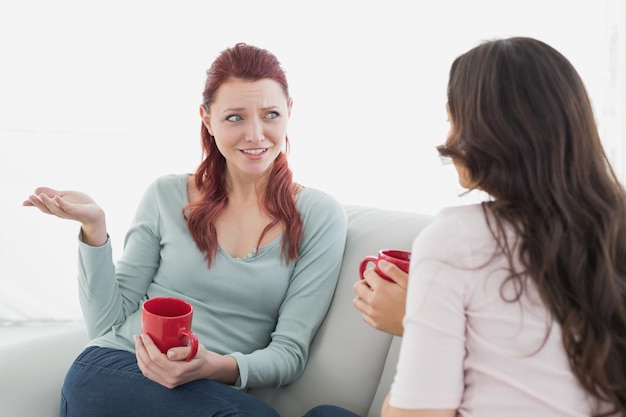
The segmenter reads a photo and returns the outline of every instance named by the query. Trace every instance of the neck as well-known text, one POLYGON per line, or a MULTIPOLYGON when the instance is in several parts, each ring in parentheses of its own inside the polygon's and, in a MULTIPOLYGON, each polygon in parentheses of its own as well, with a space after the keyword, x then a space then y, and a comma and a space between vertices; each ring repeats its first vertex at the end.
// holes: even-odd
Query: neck
POLYGON ((269 172, 263 174, 255 177, 244 177, 230 174, 227 170, 226 175, 226 184, 229 201, 234 203, 241 204, 258 203, 264 197, 268 184, 269 172))

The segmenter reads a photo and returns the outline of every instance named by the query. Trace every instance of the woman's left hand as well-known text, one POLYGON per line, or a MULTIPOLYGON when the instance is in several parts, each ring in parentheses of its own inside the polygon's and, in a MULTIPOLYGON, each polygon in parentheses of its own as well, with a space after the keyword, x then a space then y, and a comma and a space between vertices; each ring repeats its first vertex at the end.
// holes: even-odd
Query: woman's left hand
POLYGON ((170 389, 198 379, 210 379, 229 384, 234 384, 238 377, 238 369, 236 361, 233 357, 221 355, 207 350, 203 345, 199 344, 196 356, 189 361, 185 361, 189 352, 190 347, 181 347, 171 348, 165 355, 161 352, 148 335, 135 336, 135 346, 138 365, 145 377, 170 389))
POLYGON ((404 330, 402 321, 405 313, 408 275, 395 265, 382 260, 379 264, 385 274, 392 278, 395 282, 389 282, 376 273, 375 269, 371 268, 365 271, 363 279, 358 281, 352 286, 357 297, 353 299, 353 306, 362 313, 363 320, 375 329, 383 331, 393 335, 402 336, 404 330))

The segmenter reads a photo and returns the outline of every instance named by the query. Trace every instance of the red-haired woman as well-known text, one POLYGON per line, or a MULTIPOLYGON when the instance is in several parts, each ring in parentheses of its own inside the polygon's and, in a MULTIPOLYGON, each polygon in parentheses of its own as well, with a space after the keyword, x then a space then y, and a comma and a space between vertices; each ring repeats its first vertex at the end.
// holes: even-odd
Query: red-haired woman
POLYGON ((194 174, 169 175, 156 179, 145 192, 125 241, 124 253, 114 266, 103 210, 85 194, 40 188, 23 203, 50 214, 80 221, 79 266, 80 298, 90 341, 68 372, 62 389, 61 416, 154 416, 165 415, 224 416, 278 416, 274 409, 245 392, 248 387, 284 385, 296 380, 306 365, 309 345, 330 304, 338 276, 345 243, 347 224, 344 208, 326 193, 294 183, 285 154, 288 148, 287 127, 292 107, 285 75, 276 57, 266 50, 240 43, 223 51, 208 70, 200 113, 203 160, 194 174), (139 335, 141 302, 157 296, 171 296, 185 299, 194 306, 193 328, 201 344, 194 359, 185 362, 189 347, 173 348, 163 355, 148 335, 139 335))

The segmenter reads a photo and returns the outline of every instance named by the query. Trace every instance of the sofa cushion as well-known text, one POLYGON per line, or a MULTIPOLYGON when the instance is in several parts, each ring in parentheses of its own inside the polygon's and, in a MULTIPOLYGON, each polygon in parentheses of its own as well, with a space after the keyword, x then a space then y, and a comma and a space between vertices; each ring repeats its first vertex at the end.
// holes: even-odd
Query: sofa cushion
POLYGON ((346 408, 361 416, 379 416, 382 402, 389 388, 394 372, 398 343, 392 344, 393 336, 372 328, 363 321, 360 312, 353 307, 352 301, 355 296, 352 286, 359 279, 358 266, 362 258, 368 255, 376 255, 380 249, 401 249, 410 250, 415 237, 431 221, 432 216, 420 214, 358 206, 345 206, 348 216, 348 228, 347 241, 338 283, 330 309, 311 346, 308 364, 302 376, 292 384, 278 389, 252 389, 251 393, 265 399, 277 409, 282 417, 301 417, 308 409, 320 404, 332 404, 346 408))
MULTIPOLYGON (((346 206, 348 217, 347 243, 338 283, 330 309, 311 346, 309 361, 302 376, 292 384, 278 389, 251 389, 251 393, 271 403, 283 417, 299 417, 318 404, 335 404, 350 410, 361 416, 379 417, 382 402, 388 390, 394 373, 400 339, 376 330, 364 323, 359 312, 352 305, 353 294, 352 286, 358 279, 358 265, 363 257, 376 254, 380 249, 389 248, 410 250, 413 239, 431 220, 431 216, 358 206, 346 206)), ((0 345, 0 354, 3 358, 0 362, 0 395, 1 415, 16 417, 58 417, 60 387, 69 366, 88 341, 84 327, 73 325, 52 334, 43 334, 31 340, 0 345)))

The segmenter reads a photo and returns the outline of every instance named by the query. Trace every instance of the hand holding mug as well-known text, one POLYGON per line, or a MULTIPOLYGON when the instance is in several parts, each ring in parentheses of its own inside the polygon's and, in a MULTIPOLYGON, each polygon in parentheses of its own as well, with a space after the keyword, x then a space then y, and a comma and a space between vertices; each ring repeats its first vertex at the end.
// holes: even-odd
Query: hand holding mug
POLYGON ((198 349, 198 340, 196 335, 191 329, 193 311, 193 307, 188 303, 181 299, 170 297, 156 297, 145 301, 142 306, 141 319, 141 332, 149 336, 162 353, 166 354, 170 348, 190 345, 190 352, 185 360, 188 361, 195 357, 198 349))
POLYGON ((378 263, 380 260, 384 260, 398 266, 403 271, 408 273, 411 256, 411 252, 402 250, 384 249, 386 250, 380 250, 377 256, 367 256, 360 262, 359 269, 360 278, 364 280, 364 273, 369 263, 375 264, 375 272, 383 278, 389 281, 394 282, 392 278, 383 273, 378 267, 378 263))

